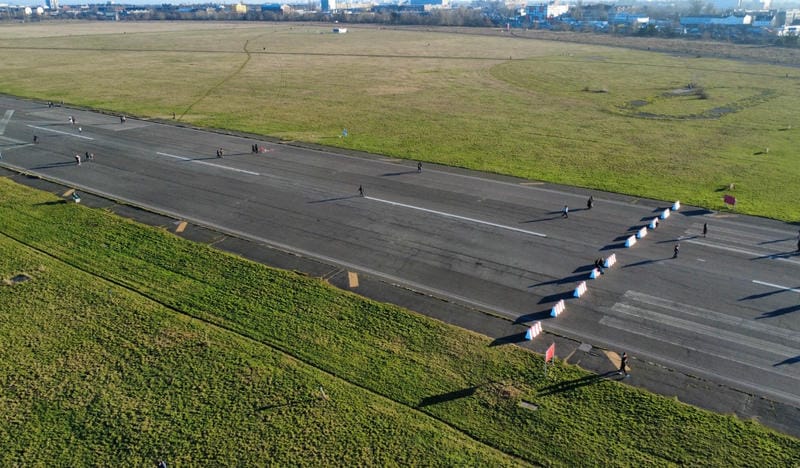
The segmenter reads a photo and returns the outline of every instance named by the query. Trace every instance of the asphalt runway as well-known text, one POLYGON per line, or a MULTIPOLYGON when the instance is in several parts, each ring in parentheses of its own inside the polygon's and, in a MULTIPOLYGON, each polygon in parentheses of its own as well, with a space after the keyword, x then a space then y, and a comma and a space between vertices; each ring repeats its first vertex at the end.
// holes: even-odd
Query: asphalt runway
POLYGON ((428 165, 418 174, 415 163, 378 156, 339 154, 132 119, 122 124, 119 117, 0 97, 0 165, 32 173, 75 187, 289 251, 526 323, 542 319, 545 330, 629 355, 800 408, 800 254, 796 251, 799 227, 769 220, 683 206, 630 249, 623 241, 672 204, 428 165), (594 260, 616 253, 617 263, 598 279, 587 280, 594 260), (550 308, 562 298, 567 308, 556 318, 550 318, 550 308), (572 298, 573 288, 586 279, 588 290, 581 298, 572 298), (96 159, 76 165, 74 155, 92 152, 96 159), (252 154, 252 143, 265 147, 265 153, 252 154), (588 195, 594 195, 594 209, 585 209, 588 195), (679 258, 672 259, 674 244, 680 243, 679 258), (569 218, 561 218, 563 205, 570 206, 569 218), (225 148, 224 158, 215 158, 217 147, 225 148), (708 236, 702 237, 702 224, 709 223, 708 236))

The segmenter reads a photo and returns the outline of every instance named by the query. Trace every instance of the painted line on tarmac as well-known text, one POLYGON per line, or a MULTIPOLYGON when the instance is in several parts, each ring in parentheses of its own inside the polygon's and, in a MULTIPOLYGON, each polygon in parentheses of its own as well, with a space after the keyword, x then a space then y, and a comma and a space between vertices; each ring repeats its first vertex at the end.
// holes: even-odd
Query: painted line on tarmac
POLYGON ((800 265, 800 261, 782 257, 778 254, 760 253, 745 249, 724 246, 696 240, 683 240, 683 242, 695 244, 717 249, 729 251, 766 259, 783 261, 794 264, 800 265))
MULTIPOLYGON (((44 179, 60 183, 66 186, 74 186, 87 192, 102 196, 112 200, 125 202, 154 212, 189 221, 199 226, 211 228, 223 233, 236 235, 244 239, 260 242, 278 249, 317 259, 333 265, 338 265, 387 280, 391 284, 404 286, 422 292, 426 292, 442 298, 448 298, 485 311, 493 311, 513 320, 524 314, 524 312, 510 310, 498 305, 492 305, 451 292, 435 288, 366 267, 259 236, 169 210, 162 209, 149 204, 71 183, 60 178, 42 174, 9 164, 0 164, 21 171, 38 174, 44 179)), ((691 361, 679 361, 660 354, 655 354, 646 349, 628 345, 626 349, 640 358, 649 359, 683 372, 689 372, 693 375, 708 376, 723 384, 728 385, 732 388, 746 390, 793 405, 800 405, 800 397, 790 394, 755 383, 746 382, 726 376, 709 368, 701 368, 690 364, 691 361)), ((547 333, 553 331, 605 347, 618 346, 607 338, 588 332, 578 330, 573 327, 560 325, 555 321, 546 321, 547 333)))
POLYGON ((27 125, 28 127, 33 128, 39 130, 51 132, 65 135, 83 139, 88 140, 94 140, 94 138, 88 137, 81 135, 48 128, 44 127, 41 127, 33 125, 27 125))
POLYGON ((476 219, 453 214, 430 209, 382 199, 366 196, 363 198, 396 206, 422 211, 442 216, 490 226, 540 237, 547 237, 546 234, 521 229, 504 225, 476 219))
MULTIPOLYGON (((745 334, 727 330, 715 325, 707 325, 696 321, 679 318, 634 305, 621 303, 616 303, 609 309, 616 314, 613 318, 629 324, 630 327, 641 326, 645 330, 651 330, 656 333, 661 332, 653 326, 648 326, 648 322, 659 325, 677 329, 702 337, 709 337, 724 341, 736 346, 749 348, 753 350, 766 352, 784 359, 794 358, 797 354, 798 348, 786 346, 775 342, 752 337, 745 334), (639 320, 631 320, 632 317, 639 320)), ((726 346, 722 345, 706 344, 706 353, 731 360, 742 361, 725 356, 723 352, 726 346), (714 354, 710 347, 719 348, 718 354, 714 354)), ((775 370, 780 374, 790 376, 794 374, 781 371, 775 370)), ((659 340, 675 344, 663 337, 659 340)), ((601 321, 608 319, 613 317, 604 317, 601 321)), ((701 343, 704 340, 696 340, 701 343)))
POLYGON ((194 159, 171 154, 160 152, 155 153, 159 155, 177 159, 205 165, 227 170, 229 170, 252 175, 260 176, 261 174, 256 172, 230 167, 198 160, 194 159))
POLYGON ((6 127, 12 116, 14 112, 14 110, 6 110, 2 119, 0 119, 0 135, 3 135, 5 131, 6 127))
POLYGON ((752 280, 752 282, 758 284, 779 289, 793 292, 798 293, 800 293, 800 289, 774 284, 757 280, 752 280))
MULTIPOLYGON (((646 326, 633 323, 627 320, 607 316, 599 321, 600 325, 605 326, 625 332, 645 337, 653 341, 658 341, 696 353, 708 355, 721 360, 735 363, 746 367, 758 369, 759 371, 794 379, 794 374, 774 368, 770 362, 768 367, 762 367, 763 363, 748 362, 731 357, 728 351, 717 352, 707 349, 703 349, 690 345, 683 341, 675 341, 665 340, 663 333, 658 333, 646 326)), ((774 388, 766 388, 758 382, 735 381, 734 388, 745 386, 757 388, 760 394, 770 394, 792 402, 796 405, 800 400, 796 395, 790 394, 774 388)), ((696 369, 701 372, 717 376, 729 381, 733 380, 711 370, 696 369)), ((678 363, 679 365, 692 368, 682 363, 678 363)), ((670 359, 662 359, 668 361, 670 359)))
POLYGON ((742 328, 769 335, 777 336, 795 343, 800 347, 800 336, 797 332, 751 320, 737 317, 707 309, 635 291, 631 290, 625 292, 623 304, 632 305, 631 302, 639 303, 668 311, 671 318, 681 314, 700 320, 710 320, 714 322, 720 322, 726 325, 738 328, 742 328))

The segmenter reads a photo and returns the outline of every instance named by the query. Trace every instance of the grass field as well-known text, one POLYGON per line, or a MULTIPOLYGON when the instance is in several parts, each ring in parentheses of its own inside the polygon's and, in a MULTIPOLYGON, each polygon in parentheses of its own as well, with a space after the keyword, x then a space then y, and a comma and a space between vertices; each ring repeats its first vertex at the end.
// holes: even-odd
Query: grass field
POLYGON ((1 92, 169 120, 173 112, 184 122, 373 152, 667 200, 720 209, 726 188, 734 182, 738 211, 790 221, 800 221, 800 169, 795 150, 800 124, 796 110, 800 105, 800 69, 552 41, 444 32, 351 27, 346 35, 331 34, 329 25, 256 23, 158 22, 150 23, 50 23, 0 26, 1 92), (690 82, 703 93, 686 93, 690 82), (337 138, 346 127, 349 138, 337 138))
POLYGON ((800 442, 747 421, 711 413, 608 380, 595 379, 586 385, 589 374, 571 366, 557 365, 543 378, 541 358, 518 347, 490 347, 490 339, 390 305, 372 302, 295 273, 274 270, 141 225, 0 179, 0 434, 0 464, 131 466, 164 458, 176 465, 436 465, 659 466, 682 465, 729 466, 792 466, 800 463, 800 442), (536 412, 519 407, 520 400, 539 406, 536 412), (20 274, 31 279, 15 283, 20 274))

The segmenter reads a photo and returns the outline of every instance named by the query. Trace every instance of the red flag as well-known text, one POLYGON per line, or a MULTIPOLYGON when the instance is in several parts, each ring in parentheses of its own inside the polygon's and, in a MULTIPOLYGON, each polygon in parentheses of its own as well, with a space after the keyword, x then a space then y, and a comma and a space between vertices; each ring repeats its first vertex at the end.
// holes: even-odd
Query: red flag
POLYGON ((730 205, 735 205, 736 203, 736 199, 734 196, 728 195, 724 195, 724 203, 730 205))
POLYGON ((547 362, 553 359, 555 355, 555 343, 554 343, 550 345, 550 346, 547 350, 545 356, 545 362, 547 362))

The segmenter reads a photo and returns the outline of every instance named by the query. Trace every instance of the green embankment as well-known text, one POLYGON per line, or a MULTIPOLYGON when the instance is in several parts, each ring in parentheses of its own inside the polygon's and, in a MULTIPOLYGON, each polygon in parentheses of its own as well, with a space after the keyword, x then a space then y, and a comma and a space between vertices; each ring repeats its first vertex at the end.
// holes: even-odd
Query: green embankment
POLYGON ((127 465, 147 463, 162 457, 180 464, 391 464, 498 465, 524 462, 555 466, 630 465, 790 466, 800 464, 800 442, 754 423, 705 411, 611 381, 599 380, 583 386, 589 374, 575 367, 558 365, 543 379, 541 358, 517 347, 489 347, 490 339, 393 306, 374 302, 335 289, 318 280, 269 268, 141 225, 0 179, 0 362, 0 461, 4 466, 21 460, 49 465, 127 465), (522 399, 538 406, 536 412, 517 406, 522 399), (31 280, 11 285, 11 278, 23 274, 31 280))

